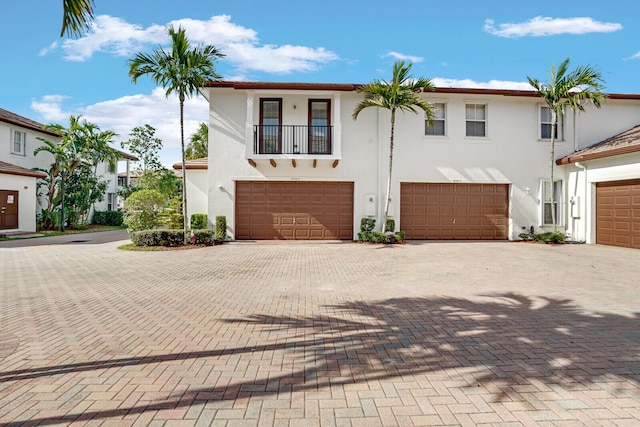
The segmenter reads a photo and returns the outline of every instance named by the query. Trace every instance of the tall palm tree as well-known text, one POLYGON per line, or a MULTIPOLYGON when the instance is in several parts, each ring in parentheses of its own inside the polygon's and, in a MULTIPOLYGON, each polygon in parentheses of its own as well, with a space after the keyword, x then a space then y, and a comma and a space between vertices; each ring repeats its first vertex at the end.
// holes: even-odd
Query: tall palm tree
POLYGON ((174 92, 178 95, 180 108, 180 122, 183 190, 182 194, 184 235, 185 245, 187 241, 188 222, 184 131, 184 102, 186 97, 191 97, 197 94, 198 87, 202 87, 208 81, 222 78, 215 72, 214 63, 216 59, 224 57, 214 46, 209 45, 192 47, 183 27, 179 26, 177 30, 172 26, 168 26, 168 32, 172 45, 171 50, 168 51, 161 47, 149 54, 145 53, 139 53, 132 59, 128 61, 130 67, 129 74, 134 84, 142 75, 148 75, 158 85, 166 89, 165 93, 167 97, 174 92))
POLYGON ((68 36, 79 36, 83 30, 87 29, 91 20, 93 19, 94 15, 93 9, 94 5, 94 0, 63 0, 63 21, 60 36, 61 38, 66 32, 68 36))
POLYGON ((585 111, 584 104, 590 102, 599 109, 606 95, 602 92, 605 83, 600 72, 595 68, 588 66, 580 66, 569 72, 569 58, 567 58, 556 68, 553 64, 549 76, 549 83, 542 83, 537 79, 527 76, 528 82, 535 90, 538 96, 542 98, 548 107, 551 113, 550 160, 550 189, 551 211, 554 233, 557 229, 554 203, 555 197, 554 192, 555 142, 558 122, 558 118, 564 116, 567 107, 574 111, 585 111))
POLYGON ((435 88, 428 78, 413 78, 410 74, 412 64, 401 61, 396 61, 393 66, 392 80, 388 81, 375 79, 372 83, 361 86, 357 91, 368 95, 356 107, 352 115, 355 121, 361 111, 369 107, 376 107, 390 110, 391 114, 390 121, 391 125, 389 151, 388 177, 382 230, 385 231, 391 197, 392 170, 394 146, 394 138, 396 115, 397 110, 417 113, 419 109, 424 112, 430 124, 434 118, 434 106, 420 97, 419 93, 425 90, 434 90, 435 88))

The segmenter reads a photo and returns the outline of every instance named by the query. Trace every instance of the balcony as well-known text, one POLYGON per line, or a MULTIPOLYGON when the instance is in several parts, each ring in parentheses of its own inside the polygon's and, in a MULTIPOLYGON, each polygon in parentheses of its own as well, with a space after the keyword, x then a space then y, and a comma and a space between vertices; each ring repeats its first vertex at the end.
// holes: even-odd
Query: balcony
POLYGON ((314 126, 292 125, 254 125, 253 150, 253 154, 270 155, 274 154, 297 155, 332 155, 333 126, 314 126))

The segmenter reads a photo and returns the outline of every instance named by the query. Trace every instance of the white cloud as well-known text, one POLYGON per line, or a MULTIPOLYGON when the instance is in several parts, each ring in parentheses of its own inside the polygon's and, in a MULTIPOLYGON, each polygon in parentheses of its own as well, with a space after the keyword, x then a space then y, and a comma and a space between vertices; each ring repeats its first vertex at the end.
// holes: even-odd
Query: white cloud
POLYGON ((528 82, 500 81, 502 80, 491 80, 487 82, 479 82, 469 79, 453 79, 437 77, 430 80, 437 87, 468 88, 499 89, 522 90, 532 90, 532 88, 528 82))
POLYGON ((39 56, 44 56, 48 54, 48 53, 57 49, 58 47, 58 41, 55 41, 45 48, 41 49, 39 53, 39 56))
POLYGON ((485 19, 484 30, 489 33, 496 36, 510 38, 514 38, 526 36, 549 36, 561 34, 583 34, 597 32, 612 32, 620 30, 623 28, 621 24, 596 21, 589 17, 561 18, 555 18, 539 16, 522 23, 510 23, 500 24, 496 27, 492 19, 485 19))
MULTIPOLYGON (((134 127, 149 124, 156 129, 156 134, 163 142, 163 149, 161 155, 161 161, 168 167, 181 159, 180 145, 179 102, 173 94, 167 99, 163 88, 156 88, 149 94, 142 94, 126 96, 86 106, 69 108, 62 105, 71 98, 65 96, 57 95, 49 95, 31 103, 31 108, 40 115, 45 123, 59 123, 67 126, 69 115, 80 115, 89 122, 96 124, 103 130, 112 130, 118 134, 114 141, 114 146, 120 150, 120 141, 128 140, 130 132, 134 127)), ((189 136, 197 130, 199 123, 208 121, 208 102, 201 96, 185 100, 185 143, 187 143, 189 136)))
MULTIPOLYGON (((271 73, 286 73, 315 70, 322 65, 339 59, 338 55, 321 47, 315 48, 305 46, 260 44, 256 31, 233 23, 228 15, 212 16, 209 20, 182 19, 172 21, 167 24, 184 27, 191 42, 195 44, 210 44, 215 46, 226 55, 225 60, 234 66, 241 75, 251 71, 259 71, 271 73)), ((113 55, 127 57, 144 50, 154 48, 158 45, 167 44, 169 40, 165 26, 155 24, 145 28, 139 25, 130 24, 120 18, 103 15, 96 17, 87 34, 79 39, 66 39, 61 46, 66 60, 83 62, 90 59, 94 53, 101 52, 113 55)), ((52 44, 49 48, 43 49, 41 53, 46 54, 58 46, 52 44)))
POLYGON ((409 61, 415 63, 419 63, 424 61, 424 58, 416 56, 408 55, 393 51, 392 51, 382 56, 385 57, 391 57, 397 60, 402 60, 409 61))
POLYGON ((635 54, 627 58, 624 59, 631 60, 636 59, 640 59, 640 51, 635 54))

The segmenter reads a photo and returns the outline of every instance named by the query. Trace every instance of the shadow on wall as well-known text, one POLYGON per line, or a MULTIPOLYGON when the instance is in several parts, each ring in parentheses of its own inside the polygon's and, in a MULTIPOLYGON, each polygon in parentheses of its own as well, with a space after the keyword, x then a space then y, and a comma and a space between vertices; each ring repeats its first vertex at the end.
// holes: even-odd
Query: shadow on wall
MULTIPOLYGON (((269 337, 269 343, 241 346, 233 348, 89 362, 0 373, 0 383, 54 375, 74 375, 81 370, 118 369, 123 366, 171 363, 181 360, 205 358, 233 359, 239 367, 259 363, 270 374, 270 378, 196 389, 149 404, 118 409, 71 414, 55 420, 64 421, 105 418, 169 408, 189 407, 195 401, 219 401, 264 396, 295 391, 317 390, 323 387, 429 374, 425 381, 439 373, 470 388, 486 387, 500 400, 510 400, 509 394, 520 388, 535 384, 556 385, 568 390, 588 390, 605 381, 612 392, 635 393, 640 386, 640 347, 639 316, 627 317, 610 314, 585 314, 569 300, 546 298, 530 298, 514 293, 487 296, 483 302, 457 298, 408 298, 390 299, 372 303, 357 301, 326 307, 326 311, 335 314, 297 317, 257 315, 245 318, 223 320, 243 331, 260 332, 260 336, 269 337)), ((52 419, 31 420, 44 422, 52 419)))

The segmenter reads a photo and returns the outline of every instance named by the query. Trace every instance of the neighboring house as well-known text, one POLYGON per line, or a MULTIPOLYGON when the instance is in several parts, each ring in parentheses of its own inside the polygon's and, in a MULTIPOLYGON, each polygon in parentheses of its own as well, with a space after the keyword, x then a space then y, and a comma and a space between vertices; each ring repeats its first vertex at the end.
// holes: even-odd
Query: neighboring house
MULTIPOLYGON (((199 158, 201 159, 186 160, 185 165, 187 178, 186 182, 188 202, 187 205, 189 219, 192 214, 202 213, 206 214, 209 212, 208 199, 208 158, 199 158)), ((182 162, 173 163, 173 168, 177 176, 182 177, 182 162)), ((209 220, 212 226, 214 217, 209 215, 209 220)))
MULTIPOLYGON (((34 150, 43 144, 38 138, 43 138, 55 142, 59 142, 60 138, 58 134, 46 129, 45 125, 0 108, 0 161, 4 163, 0 171, 0 191, 19 192, 18 196, 19 204, 18 224, 4 225, 4 230, 9 230, 17 232, 31 232, 36 230, 36 214, 42 210, 46 201, 42 198, 38 198, 36 191, 35 178, 40 178, 47 175, 36 173, 33 169, 40 169, 47 170, 53 162, 53 156, 47 152, 41 152, 34 156, 34 150)), ((109 182, 104 201, 94 204, 94 210, 116 209, 116 196, 118 188, 117 168, 111 169, 107 163, 97 165, 97 173, 105 180, 109 182)), ((120 152, 122 161, 126 162, 128 171, 130 161, 137 161, 136 157, 128 153, 120 152)), ((0 196, 4 198, 4 192, 0 196)))
MULTIPOLYGON (((374 108, 363 109, 357 121, 351 119, 354 108, 366 96, 357 92, 358 85, 342 84, 236 82, 210 82, 201 91, 210 102, 210 116, 207 196, 201 199, 198 191, 188 191, 189 207, 207 202, 209 218, 225 214, 231 237, 238 239, 356 239, 361 218, 369 216, 381 219, 386 191, 390 126, 388 111, 374 108)), ((423 114, 401 113, 397 114, 390 214, 409 239, 441 239, 494 240, 517 239, 519 234, 532 228, 538 232, 552 230, 550 209, 556 209, 558 230, 569 230, 573 239, 584 240, 585 236, 573 223, 577 214, 570 215, 568 200, 574 193, 571 169, 558 166, 555 200, 549 200, 550 113, 533 91, 439 88, 421 95, 436 106, 436 121, 429 126, 423 114)), ((600 110, 589 106, 586 113, 568 113, 559 126, 556 145, 556 158, 562 158, 630 128, 640 123, 640 95, 611 94, 600 110)), ((623 160, 640 176, 637 157, 628 157, 623 160)), ((187 170, 187 180, 191 181, 191 170, 187 170)), ((202 184, 187 184, 201 189, 202 184)))
POLYGON ((0 162, 0 236, 9 230, 23 232, 32 232, 36 230, 36 212, 37 198, 36 193, 37 187, 36 182, 38 178, 45 178, 46 174, 1 161, 0 162))
POLYGON ((603 141, 557 160, 557 165, 565 165, 567 186, 568 219, 567 228, 568 233, 588 243, 596 243, 635 248, 640 248, 640 126, 636 126, 603 141))

